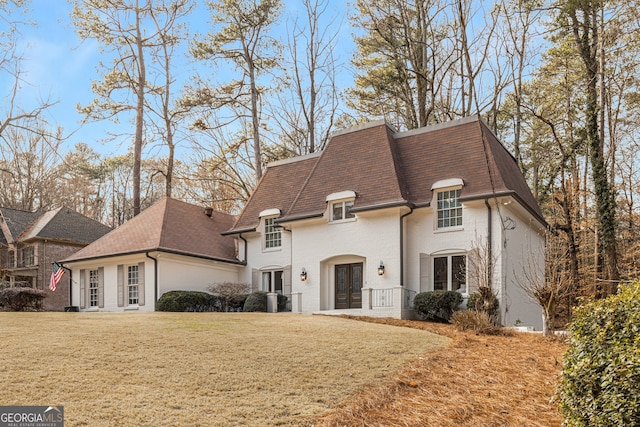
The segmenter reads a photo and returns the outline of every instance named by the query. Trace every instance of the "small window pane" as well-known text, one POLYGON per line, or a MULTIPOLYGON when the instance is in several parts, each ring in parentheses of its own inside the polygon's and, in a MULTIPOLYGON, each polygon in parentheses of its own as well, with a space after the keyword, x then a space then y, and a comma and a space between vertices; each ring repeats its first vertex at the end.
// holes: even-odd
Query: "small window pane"
POLYGON ((353 206, 354 201, 346 201, 345 203, 344 201, 345 207, 345 218, 354 218, 355 216, 355 215, 351 213, 351 209, 353 206))
POLYGON ((332 220, 335 221, 342 220, 343 218, 343 206, 342 202, 337 202, 339 203, 333 203, 332 206, 332 220))
POLYGON ((447 278, 448 274, 447 261, 448 261, 447 257, 439 257, 434 259, 434 290, 447 290, 447 284, 448 280, 447 278))
POLYGON ((462 293, 466 293, 466 256, 452 256, 452 290, 457 291, 462 293))

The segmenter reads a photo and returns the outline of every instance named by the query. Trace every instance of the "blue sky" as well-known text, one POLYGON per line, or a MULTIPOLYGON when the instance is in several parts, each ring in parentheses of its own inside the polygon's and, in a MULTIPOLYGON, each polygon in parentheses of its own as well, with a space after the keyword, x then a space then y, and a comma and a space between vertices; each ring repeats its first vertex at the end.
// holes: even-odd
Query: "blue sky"
MULTIPOLYGON (((34 104, 37 99, 48 99, 59 102, 47 112, 47 119, 50 123, 62 125, 66 134, 71 134, 65 145, 65 149, 71 149, 77 142, 85 142, 99 152, 108 155, 123 153, 129 147, 129 142, 104 144, 99 142, 106 137, 106 130, 115 126, 110 122, 87 123, 81 126, 83 116, 76 111, 77 103, 84 105, 90 103, 94 96, 91 90, 91 83, 98 75, 96 70, 100 59, 108 63, 108 58, 101 54, 98 44, 94 41, 79 42, 71 22, 70 14, 72 7, 66 0, 30 0, 30 17, 38 24, 34 27, 24 27, 20 28, 21 38, 21 48, 24 55, 22 66, 26 83, 20 93, 22 105, 34 104)), ((341 33, 345 36, 340 38, 341 60, 348 63, 351 47, 351 31, 346 15, 346 6, 343 1, 335 0, 331 9, 337 20, 342 22, 341 33)), ((201 0, 197 6, 199 10, 189 23, 190 31, 203 33, 207 32, 209 26, 208 11, 201 0)), ((282 27, 286 18, 299 8, 299 1, 285 0, 285 8, 281 22, 282 27)), ((183 77, 187 77, 191 69, 196 66, 183 56, 183 62, 178 69, 184 70, 183 77)))

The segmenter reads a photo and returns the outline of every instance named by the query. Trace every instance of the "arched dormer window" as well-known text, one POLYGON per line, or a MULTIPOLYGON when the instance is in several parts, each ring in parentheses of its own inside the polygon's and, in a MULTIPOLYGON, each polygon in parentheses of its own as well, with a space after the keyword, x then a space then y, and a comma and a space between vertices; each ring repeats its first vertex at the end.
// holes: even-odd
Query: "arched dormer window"
POLYGON ((462 187, 464 184, 463 180, 459 178, 453 178, 438 181, 432 185, 431 189, 436 193, 434 196, 436 203, 435 209, 437 213, 436 229, 457 228, 463 227, 463 211, 461 202, 459 200, 462 187))
POLYGON ((326 200, 329 205, 329 218, 330 222, 337 222, 351 219, 355 219, 355 215, 351 211, 357 194, 353 191, 343 191, 341 192, 333 193, 327 196, 326 200))
POLYGON ((263 245, 264 249, 275 249, 280 248, 282 244, 281 229, 274 221, 280 216, 280 209, 267 209, 260 213, 259 217, 264 220, 263 239, 263 245))

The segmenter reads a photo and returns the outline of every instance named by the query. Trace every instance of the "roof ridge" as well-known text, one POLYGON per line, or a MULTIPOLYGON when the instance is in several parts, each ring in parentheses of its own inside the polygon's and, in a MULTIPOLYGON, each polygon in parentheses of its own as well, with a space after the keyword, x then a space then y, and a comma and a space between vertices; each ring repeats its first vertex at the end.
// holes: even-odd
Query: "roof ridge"
POLYGON ((307 175, 297 194, 296 195, 289 206, 286 213, 280 217, 285 217, 289 215, 293 208, 295 206, 304 190, 307 186, 312 175, 313 175, 326 152, 327 147, 331 142, 334 136, 328 141, 323 150, 321 150, 320 154, 316 160, 313 166, 307 175))

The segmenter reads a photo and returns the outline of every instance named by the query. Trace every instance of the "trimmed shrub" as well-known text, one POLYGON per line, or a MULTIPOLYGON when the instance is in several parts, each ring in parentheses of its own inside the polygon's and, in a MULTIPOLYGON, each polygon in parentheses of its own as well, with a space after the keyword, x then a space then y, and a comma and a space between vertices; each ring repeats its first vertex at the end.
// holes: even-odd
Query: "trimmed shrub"
POLYGON ((224 306, 224 301, 220 298, 205 292, 191 291, 170 291, 165 293, 161 296, 156 304, 156 311, 181 312, 185 312, 222 311, 224 306))
POLYGON ((13 287, 13 288, 0 289, 0 305, 11 311, 42 310, 42 302, 47 295, 45 291, 29 287, 13 287))
MULTIPOLYGON (((244 304, 243 311, 246 312, 267 312, 268 310, 267 295, 269 294, 265 291, 256 291, 251 294, 247 296, 244 304)), ((277 311, 284 311, 286 310, 288 298, 285 295, 279 294, 277 296, 277 311)))
POLYGON ((287 305, 288 297, 284 295, 280 294, 278 294, 277 299, 278 312, 285 311, 286 311, 287 307, 287 305))
POLYGON ((246 297, 245 303, 243 309, 244 312, 267 312, 267 292, 263 291, 255 291, 246 297))
POLYGON ((419 312, 422 317, 429 320, 433 320, 445 322, 449 322, 454 311, 458 309, 463 300, 462 296, 459 292, 453 291, 447 291, 438 290, 434 291, 420 293, 415 296, 413 304, 415 310, 419 312))
POLYGON ((640 282, 627 285, 620 285, 618 294, 580 306, 574 312, 574 317, 569 326, 570 336, 570 344, 564 358, 561 384, 558 393, 560 408, 565 417, 565 426, 640 426, 640 334, 640 282))

